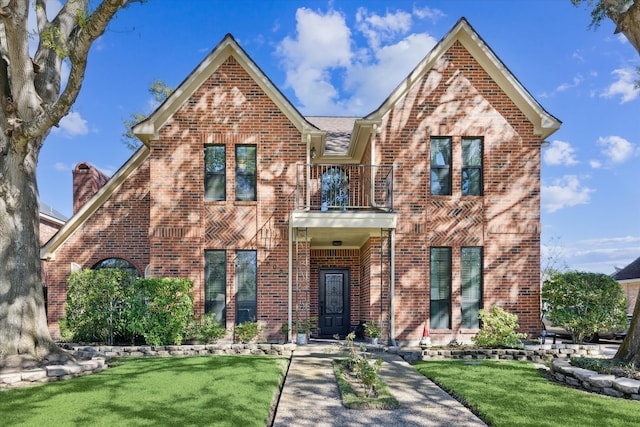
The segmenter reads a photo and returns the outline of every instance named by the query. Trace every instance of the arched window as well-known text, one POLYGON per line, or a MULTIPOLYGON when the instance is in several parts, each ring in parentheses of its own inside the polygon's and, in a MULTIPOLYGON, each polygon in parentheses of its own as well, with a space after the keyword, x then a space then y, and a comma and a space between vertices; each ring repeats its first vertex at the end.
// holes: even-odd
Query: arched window
POLYGON ((343 209, 349 206, 349 179, 347 173, 339 167, 332 167, 323 172, 321 180, 321 202, 322 210, 342 208, 343 209))
POLYGON ((95 264, 92 269, 96 270, 106 268, 111 268, 123 270, 127 271, 134 277, 138 278, 140 276, 135 266, 128 261, 124 259, 120 258, 107 258, 95 264))

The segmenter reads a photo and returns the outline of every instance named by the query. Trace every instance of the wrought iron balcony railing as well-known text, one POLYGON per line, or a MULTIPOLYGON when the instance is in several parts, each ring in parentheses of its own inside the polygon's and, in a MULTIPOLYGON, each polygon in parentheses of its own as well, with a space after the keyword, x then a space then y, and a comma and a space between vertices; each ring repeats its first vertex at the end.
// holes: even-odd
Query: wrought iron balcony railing
POLYGON ((314 164, 312 165, 298 165, 296 176, 296 209, 316 211, 381 211, 388 212, 393 210, 393 165, 322 164, 314 164))

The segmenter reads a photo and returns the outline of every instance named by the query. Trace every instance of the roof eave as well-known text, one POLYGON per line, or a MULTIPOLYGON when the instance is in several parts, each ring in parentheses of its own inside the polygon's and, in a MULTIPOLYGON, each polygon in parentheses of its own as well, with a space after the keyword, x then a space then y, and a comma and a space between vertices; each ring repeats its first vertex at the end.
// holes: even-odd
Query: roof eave
POLYGON ((304 117, 279 90, 248 55, 229 33, 213 50, 170 95, 161 106, 157 109, 145 120, 133 127, 134 134, 144 143, 148 145, 150 141, 158 138, 159 131, 169 119, 192 95, 230 56, 235 58, 241 66, 261 88, 301 133, 315 135, 319 131, 314 125, 307 121, 304 117))
POLYGON ((427 55, 408 76, 375 111, 368 115, 367 119, 379 119, 389 112, 393 107, 435 63, 457 40, 463 45, 501 88, 527 117, 533 124, 535 133, 543 140, 560 128, 561 122, 545 110, 514 76, 472 27, 465 18, 461 18, 447 34, 427 55))
POLYGON ((43 260, 51 260, 55 259, 55 251, 66 242, 68 238, 92 216, 104 203, 146 159, 151 151, 143 144, 134 154, 109 180, 95 195, 84 204, 40 250, 40 258, 43 260))

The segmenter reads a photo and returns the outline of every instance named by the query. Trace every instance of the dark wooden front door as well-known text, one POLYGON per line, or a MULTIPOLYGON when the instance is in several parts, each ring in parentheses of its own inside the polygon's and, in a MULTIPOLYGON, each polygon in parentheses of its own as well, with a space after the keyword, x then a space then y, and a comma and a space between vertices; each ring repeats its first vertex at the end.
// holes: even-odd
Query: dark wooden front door
POLYGON ((350 281, 348 269, 320 269, 319 274, 319 319, 320 333, 322 336, 329 337, 338 334, 343 337, 350 332, 350 281))

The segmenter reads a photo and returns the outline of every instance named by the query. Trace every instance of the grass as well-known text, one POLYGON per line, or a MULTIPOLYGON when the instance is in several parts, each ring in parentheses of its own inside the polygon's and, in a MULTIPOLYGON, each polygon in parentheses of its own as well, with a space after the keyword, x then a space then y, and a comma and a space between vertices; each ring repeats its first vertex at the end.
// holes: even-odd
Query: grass
POLYGON ((268 418, 272 402, 285 375, 288 361, 282 358, 244 356, 209 356, 172 358, 119 359, 114 366, 101 373, 70 380, 0 393, 0 425, 21 426, 49 425, 58 427, 83 425, 100 426, 158 426, 162 425, 199 426, 211 425, 220 426, 264 426, 268 418))
POLYGON ((342 398, 342 402, 345 407, 351 409, 376 409, 391 410, 399 407, 399 403, 395 397, 391 394, 386 383, 380 378, 378 378, 379 384, 377 390, 377 396, 373 397, 368 397, 364 396, 364 392, 357 391, 347 379, 345 370, 347 369, 346 364, 346 360, 342 359, 335 359, 333 363, 334 370, 342 398))
POLYGON ((416 370, 431 379, 470 408, 490 425, 498 427, 503 426, 605 426, 609 427, 638 425, 640 421, 640 402, 608 397, 572 389, 547 380, 533 364, 524 362, 507 362, 485 361, 469 364, 464 361, 424 361, 415 363, 416 370))

